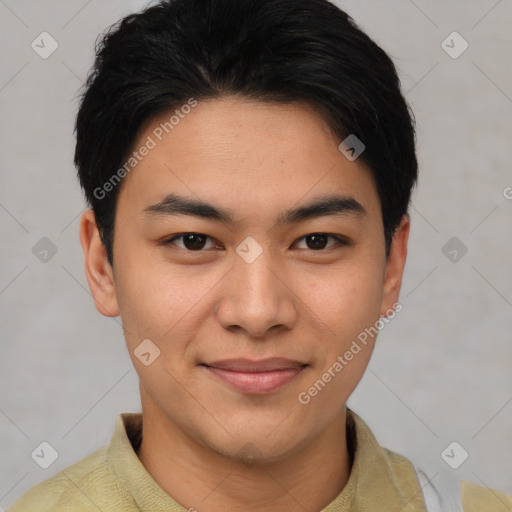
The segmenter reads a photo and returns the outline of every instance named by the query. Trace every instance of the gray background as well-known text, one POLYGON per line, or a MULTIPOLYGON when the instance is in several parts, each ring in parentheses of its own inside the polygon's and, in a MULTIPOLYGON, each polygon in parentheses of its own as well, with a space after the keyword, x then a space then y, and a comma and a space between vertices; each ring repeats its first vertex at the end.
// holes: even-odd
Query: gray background
MULTIPOLYGON (((410 458, 438 482, 447 474, 512 493, 512 228, 512 173, 512 0, 415 0, 352 0, 338 3, 396 60, 405 94, 417 117, 420 181, 413 197, 411 238, 401 297, 404 309, 381 333, 369 370, 348 404, 365 419, 383 445, 410 458), (456 440, 470 455, 458 469, 451 469, 440 456, 444 449, 456 440), (467 50, 455 60, 440 45, 455 30, 470 44, 467 50), (452 237, 457 237, 456 245, 442 249, 452 237)), ((0 30, 3 52, 0 80, 2 165, 0 195, 0 223, 2 231, 0 278, 1 343, 0 372, 0 507, 7 508, 30 487, 109 442, 118 412, 140 411, 137 377, 126 350, 119 320, 104 318, 95 310, 85 278, 77 222, 84 205, 72 160, 74 148, 73 125, 79 90, 93 61, 93 46, 96 36, 117 19, 144 6, 145 2, 132 0, 46 1, 0 0, 0 30), (44 440, 57 449, 59 458, 45 471, 32 460, 31 453, 44 440), (42 59, 30 46, 43 30, 49 32, 60 46, 48 59, 42 59), (44 236, 50 239, 58 251, 53 255, 32 249, 44 236)), ((452 52, 462 48, 458 39, 448 40, 452 52)), ((449 454, 455 462, 462 454, 459 448, 449 454)))

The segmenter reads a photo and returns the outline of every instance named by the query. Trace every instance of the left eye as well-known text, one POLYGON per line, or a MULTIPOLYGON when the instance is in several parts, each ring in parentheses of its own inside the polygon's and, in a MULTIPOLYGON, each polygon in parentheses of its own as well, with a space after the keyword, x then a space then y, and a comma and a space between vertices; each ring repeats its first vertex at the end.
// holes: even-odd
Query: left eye
POLYGON ((327 240, 331 239, 338 243, 338 245, 346 245, 348 244, 346 240, 338 236, 330 235, 322 233, 314 233, 305 236, 298 240, 305 240, 311 242, 307 245, 311 246, 306 248, 315 251, 321 250, 332 247, 336 244, 330 246, 326 246, 327 240))
MULTIPOLYGON (((177 235, 165 241, 163 245, 173 244, 177 239, 182 239, 182 245, 176 244, 180 247, 189 251, 201 251, 202 249, 216 247, 212 238, 206 235, 198 233, 185 233, 183 234, 177 235), (205 247, 206 241, 211 240, 211 247, 205 247)), ((335 241, 340 245, 348 245, 348 242, 343 238, 338 236, 321 233, 312 233, 298 239, 298 241, 305 240, 309 250, 318 251, 333 247, 336 244, 327 245, 327 240, 330 239, 335 241)))

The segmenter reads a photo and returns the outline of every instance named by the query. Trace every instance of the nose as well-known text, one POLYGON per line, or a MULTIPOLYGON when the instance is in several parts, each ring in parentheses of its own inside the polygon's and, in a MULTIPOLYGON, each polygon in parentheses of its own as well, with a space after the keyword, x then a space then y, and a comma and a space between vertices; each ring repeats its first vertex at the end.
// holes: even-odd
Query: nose
POLYGON ((261 339, 282 329, 292 329, 298 318, 298 314, 296 305, 297 301, 285 274, 275 260, 271 256, 270 251, 264 250, 253 262, 236 255, 233 268, 224 281, 224 289, 216 309, 217 320, 226 329, 231 331, 244 330, 249 337, 261 339))

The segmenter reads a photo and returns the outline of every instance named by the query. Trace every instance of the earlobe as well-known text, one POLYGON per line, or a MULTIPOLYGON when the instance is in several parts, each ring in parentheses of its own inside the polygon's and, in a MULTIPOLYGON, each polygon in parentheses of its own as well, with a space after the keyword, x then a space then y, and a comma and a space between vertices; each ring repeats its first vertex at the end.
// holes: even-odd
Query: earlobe
POLYGON ((381 315, 385 316, 389 315, 394 306, 398 301, 407 254, 407 247, 410 228, 410 218, 406 213, 402 219, 394 234, 386 267, 386 273, 384 282, 383 295, 381 306, 381 315))
POLYGON ((80 241, 83 249, 85 270, 90 289, 94 299, 96 308, 101 314, 111 317, 119 315, 119 311, 116 294, 113 271, 107 257, 106 251, 100 236, 93 211, 89 209, 84 212, 80 221, 80 241))

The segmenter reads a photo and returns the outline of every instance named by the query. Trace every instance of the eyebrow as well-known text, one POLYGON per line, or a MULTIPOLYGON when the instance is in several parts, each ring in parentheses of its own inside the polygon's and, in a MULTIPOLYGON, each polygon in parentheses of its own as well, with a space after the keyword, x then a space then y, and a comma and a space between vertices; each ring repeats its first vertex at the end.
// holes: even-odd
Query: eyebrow
MULTIPOLYGON (((366 209, 353 197, 337 194, 332 194, 317 198, 309 203, 281 212, 276 220, 276 226, 298 223, 310 219, 327 216, 362 217, 367 214, 366 209)), ((228 224, 234 224, 234 211, 202 201, 188 198, 174 194, 169 194, 163 200, 144 209, 146 214, 167 216, 178 215, 187 215, 228 224)))

